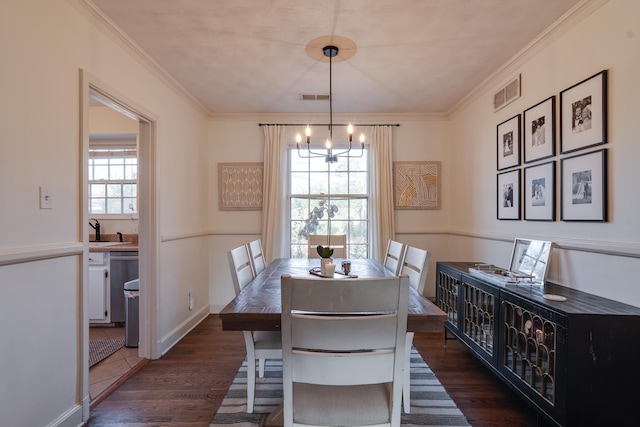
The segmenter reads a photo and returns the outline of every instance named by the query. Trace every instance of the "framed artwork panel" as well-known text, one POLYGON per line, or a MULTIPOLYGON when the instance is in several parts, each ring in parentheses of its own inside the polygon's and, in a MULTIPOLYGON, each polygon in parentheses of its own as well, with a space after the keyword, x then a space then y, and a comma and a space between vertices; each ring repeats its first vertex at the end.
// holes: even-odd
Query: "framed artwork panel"
POLYGON ((397 161, 393 163, 394 185, 394 193, 395 209, 404 210, 431 210, 440 209, 441 203, 440 185, 441 177, 441 161, 397 161))
POLYGON ((263 163, 259 162, 253 163, 218 163, 219 210, 224 211, 239 211, 262 210, 263 186, 263 163))
POLYGON ((565 90, 560 93, 560 129, 561 153, 566 153, 606 143, 607 139, 607 69, 565 90))
POLYGON ((520 132, 521 116, 519 114, 501 123, 497 127, 497 169, 500 170, 520 165, 520 132))
POLYGON ((501 220, 520 220, 520 168, 512 171, 500 173, 497 176, 497 218, 501 220))
POLYGON ((607 149, 596 151, 561 159, 561 220, 566 221, 598 221, 603 222, 607 221, 607 149))
POLYGON ((535 221, 555 221, 555 181, 556 161, 551 161, 539 165, 528 167, 524 169, 524 219, 535 221))
POLYGON ((555 109, 556 97, 552 96, 524 111, 523 116, 524 123, 523 127, 524 163, 528 163, 534 161, 554 156, 555 154, 555 109))

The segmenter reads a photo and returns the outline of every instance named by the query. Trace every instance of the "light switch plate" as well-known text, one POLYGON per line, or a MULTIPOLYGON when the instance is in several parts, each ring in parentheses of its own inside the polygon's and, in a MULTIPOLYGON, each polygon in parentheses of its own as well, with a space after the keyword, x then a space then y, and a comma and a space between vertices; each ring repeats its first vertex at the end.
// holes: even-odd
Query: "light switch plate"
POLYGON ((47 187, 40 187, 40 209, 52 209, 52 201, 51 190, 47 187))

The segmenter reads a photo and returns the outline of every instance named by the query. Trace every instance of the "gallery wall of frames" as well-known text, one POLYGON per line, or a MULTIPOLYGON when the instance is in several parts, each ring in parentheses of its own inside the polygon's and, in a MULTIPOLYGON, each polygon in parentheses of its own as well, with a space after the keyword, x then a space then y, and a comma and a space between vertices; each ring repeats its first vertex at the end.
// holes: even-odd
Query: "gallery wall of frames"
POLYGON ((559 196, 560 221, 581 221, 606 222, 608 209, 607 196, 607 148, 596 148, 607 143, 607 69, 596 74, 560 92, 558 96, 552 95, 518 114, 497 125, 496 147, 497 153, 497 219, 504 220, 555 221, 557 208, 556 201, 559 196), (556 135, 560 141, 556 145, 556 135))

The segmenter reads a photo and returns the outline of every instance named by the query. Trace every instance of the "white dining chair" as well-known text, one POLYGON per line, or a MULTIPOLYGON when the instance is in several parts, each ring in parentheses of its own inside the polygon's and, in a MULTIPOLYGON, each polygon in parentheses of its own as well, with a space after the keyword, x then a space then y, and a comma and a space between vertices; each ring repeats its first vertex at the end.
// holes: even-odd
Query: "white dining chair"
MULTIPOLYGON (((411 246, 407 246, 405 253, 404 260, 400 274, 408 276, 410 285, 421 295, 424 291, 429 264, 430 257, 430 253, 425 250, 411 246)), ((403 391, 403 405, 405 413, 410 413, 410 356, 414 334, 413 332, 407 332, 406 334, 403 391)))
POLYGON ((284 426, 400 426, 403 366, 408 304, 408 277, 402 276, 350 280, 301 278, 283 274, 281 278, 283 363, 283 412, 284 426))
POLYGON ((260 239, 256 239, 248 244, 249 252, 254 275, 256 276, 260 273, 266 268, 266 264, 263 251, 262 245, 260 239))
POLYGON ((308 258, 318 258, 320 257, 316 249, 318 245, 329 246, 334 249, 333 258, 346 258, 346 237, 345 233, 340 235, 331 235, 330 242, 328 235, 309 235, 308 244, 308 258))
MULTIPOLYGON (((243 331, 247 355, 247 412, 252 414, 254 405, 256 374, 256 359, 258 359, 258 369, 260 378, 264 378, 264 369, 266 359, 282 359, 281 337, 280 332, 268 331, 243 331)), ((236 294, 237 296, 241 291, 254 277, 253 271, 251 265, 249 251, 247 245, 243 245, 228 252, 228 259, 231 271, 232 280, 236 294)))
POLYGON ((404 259, 406 247, 406 244, 405 244, 389 239, 388 244, 384 260, 384 266, 394 274, 399 275, 403 266, 404 259))

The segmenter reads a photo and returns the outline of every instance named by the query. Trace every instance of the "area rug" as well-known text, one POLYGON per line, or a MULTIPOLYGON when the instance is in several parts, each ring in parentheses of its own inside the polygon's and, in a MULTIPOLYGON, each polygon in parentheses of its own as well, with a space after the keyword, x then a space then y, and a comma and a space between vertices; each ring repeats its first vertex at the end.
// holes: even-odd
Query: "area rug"
MULTIPOLYGON (((264 379, 256 378, 256 387, 254 409, 254 414, 246 414, 246 395, 247 367, 245 359, 209 427, 251 427, 258 426, 262 417, 276 409, 281 403, 283 398, 282 383, 282 362, 278 360, 267 360, 264 379)), ((402 414, 401 424, 408 427, 416 425, 458 427, 470 425, 434 374, 414 347, 411 356, 411 407, 410 414, 402 414)))
POLYGON ((124 338, 114 338, 116 339, 93 340, 89 340, 89 368, 108 357, 112 354, 116 352, 124 346, 124 338))

